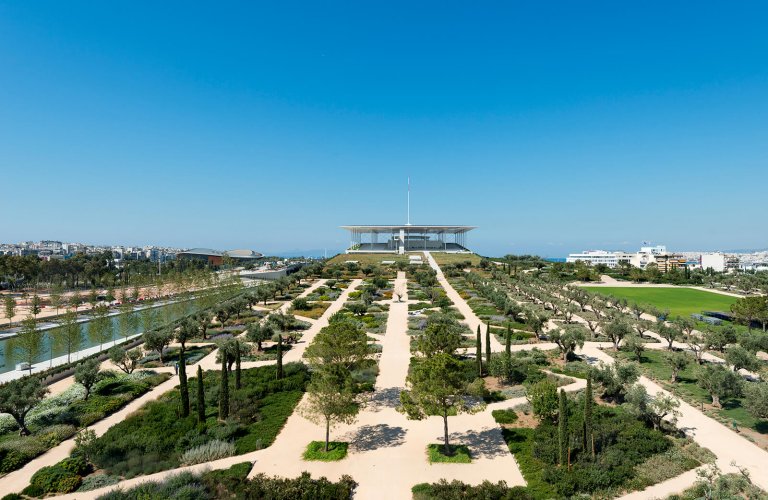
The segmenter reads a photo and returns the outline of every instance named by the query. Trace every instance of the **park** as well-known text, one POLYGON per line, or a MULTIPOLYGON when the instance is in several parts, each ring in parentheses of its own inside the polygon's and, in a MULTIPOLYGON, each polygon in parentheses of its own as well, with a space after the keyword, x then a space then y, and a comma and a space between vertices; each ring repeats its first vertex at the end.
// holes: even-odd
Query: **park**
POLYGON ((146 331, 106 350, 73 364, 73 373, 48 385, 45 372, 14 379, 0 387, 0 467, 0 486, 10 499, 56 495, 65 498, 214 498, 237 494, 286 498, 327 496, 357 498, 555 498, 582 495, 616 498, 657 497, 695 498, 706 487, 757 495, 768 486, 760 472, 768 457, 768 409, 765 404, 766 334, 741 321, 712 325, 694 321, 689 315, 707 310, 738 311, 742 301, 760 305, 760 297, 747 299, 683 287, 581 287, 550 265, 530 257, 489 259, 465 252, 411 252, 404 256, 382 253, 343 254, 305 267, 287 278, 246 287, 234 280, 195 288, 183 308, 145 320, 146 331))

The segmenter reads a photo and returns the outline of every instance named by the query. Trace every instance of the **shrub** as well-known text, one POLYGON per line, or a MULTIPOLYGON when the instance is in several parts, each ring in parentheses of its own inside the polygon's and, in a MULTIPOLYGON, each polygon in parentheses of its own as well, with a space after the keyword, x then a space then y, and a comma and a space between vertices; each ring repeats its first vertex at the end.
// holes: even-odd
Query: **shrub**
POLYGON ((235 445, 231 442, 214 439, 214 440, 187 450, 181 457, 181 465, 192 465, 200 463, 208 462, 231 456, 235 454, 235 445))
POLYGON ((449 450, 450 454, 446 456, 443 444, 429 444, 427 449, 428 453, 428 458, 430 463, 471 463, 471 454, 468 448, 463 445, 450 445, 449 450))
POLYGON ((331 461, 337 461, 346 457, 348 449, 348 443, 344 442, 339 442, 333 441, 328 443, 328 451, 324 451, 325 441, 311 441, 307 447, 303 455, 304 460, 331 461))
POLYGON ((423 483, 415 485, 412 490, 414 500, 529 500, 533 498, 524 486, 509 487, 504 481, 493 483, 486 481, 479 485, 470 485, 454 479, 451 483, 443 479, 436 483, 423 483))
MULTIPOLYGON (((196 415, 180 418, 177 412, 179 404, 179 391, 169 391, 157 401, 150 402, 95 440, 91 451, 93 463, 110 474, 133 477, 179 467, 184 453, 214 440, 229 441, 234 444, 236 455, 270 446, 301 398, 308 379, 308 371, 302 363, 289 363, 284 366, 284 379, 276 380, 273 366, 242 370, 242 388, 231 393, 232 416, 224 423, 210 417, 202 426, 198 424, 196 415)), ((205 397, 206 413, 211 416, 217 412, 219 384, 219 372, 206 372, 205 397)), ((196 390, 197 378, 189 378, 189 391, 194 394, 196 390)))
MULTIPOLYGON (((55 465, 41 468, 33 475, 30 481, 30 485, 39 489, 45 493, 68 493, 74 491, 80 486, 82 479, 80 475, 71 471, 72 468, 79 469, 81 464, 71 460, 65 463, 61 462, 55 465)), ((83 461, 83 468, 85 466, 83 461)))
POLYGON ((510 409, 504 409, 500 410, 493 410, 492 415, 496 422, 500 424, 512 424, 518 420, 518 415, 514 410, 510 409))
POLYGON ((82 482, 77 491, 89 491, 116 484, 121 481, 121 477, 105 474, 96 474, 85 477, 82 482))

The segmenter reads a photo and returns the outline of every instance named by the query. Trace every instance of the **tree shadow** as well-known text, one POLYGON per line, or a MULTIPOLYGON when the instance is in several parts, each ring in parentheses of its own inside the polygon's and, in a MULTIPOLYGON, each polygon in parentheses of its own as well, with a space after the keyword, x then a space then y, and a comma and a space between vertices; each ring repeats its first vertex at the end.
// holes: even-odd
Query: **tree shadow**
MULTIPOLYGON (((459 443, 464 444, 469 448, 473 458, 498 458, 509 454, 509 452, 499 428, 491 428, 480 431, 471 430, 464 433, 452 433, 450 437, 453 444, 459 443)), ((442 442, 442 436, 439 436, 436 442, 442 442)))
POLYGON ((367 405, 366 409, 375 412, 379 411, 386 408, 395 408, 400 405, 400 394, 403 388, 393 387, 377 390, 376 390, 367 405))
POLYGON ((406 432, 402 427, 393 427, 386 424, 378 424, 376 425, 365 425, 360 427, 351 435, 345 436, 344 440, 350 442, 351 449, 359 452, 370 451, 381 448, 394 447, 404 444, 406 432))

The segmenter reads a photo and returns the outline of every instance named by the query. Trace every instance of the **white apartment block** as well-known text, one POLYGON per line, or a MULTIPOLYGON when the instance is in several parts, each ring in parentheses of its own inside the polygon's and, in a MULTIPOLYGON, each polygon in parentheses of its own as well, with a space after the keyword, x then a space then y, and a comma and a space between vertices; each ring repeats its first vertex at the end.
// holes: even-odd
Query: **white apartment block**
POLYGON ((611 252, 600 250, 591 250, 578 253, 570 254, 565 261, 569 263, 582 262, 591 266, 604 265, 610 268, 618 267, 623 262, 629 262, 635 255, 624 252, 611 252))

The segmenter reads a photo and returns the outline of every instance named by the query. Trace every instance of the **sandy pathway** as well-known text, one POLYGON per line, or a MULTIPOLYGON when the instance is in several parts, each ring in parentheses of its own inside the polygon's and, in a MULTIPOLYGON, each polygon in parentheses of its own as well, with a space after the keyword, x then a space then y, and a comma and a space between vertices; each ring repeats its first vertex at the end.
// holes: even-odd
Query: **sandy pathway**
MULTIPOLYGON (((445 277, 442 271, 432 255, 428 252, 424 252, 430 265, 437 273, 437 278, 440 284, 446 292, 447 296, 454 304, 454 305, 465 318, 463 321, 470 329, 474 335, 477 330, 478 326, 480 326, 483 339, 483 352, 485 352, 485 333, 486 327, 485 323, 480 320, 465 300, 455 290, 445 277)), ((493 352, 498 352, 503 350, 504 346, 497 340, 495 335, 491 335, 491 348, 493 352)))

